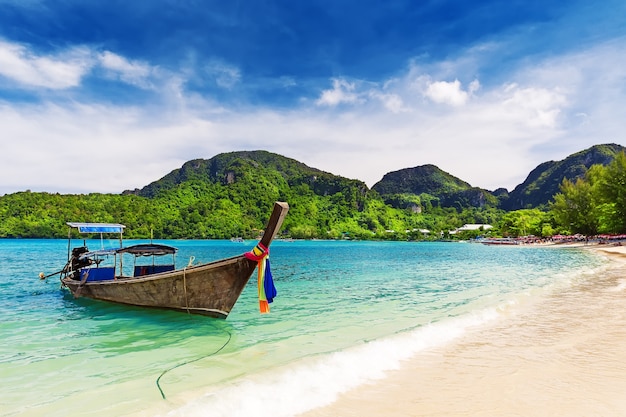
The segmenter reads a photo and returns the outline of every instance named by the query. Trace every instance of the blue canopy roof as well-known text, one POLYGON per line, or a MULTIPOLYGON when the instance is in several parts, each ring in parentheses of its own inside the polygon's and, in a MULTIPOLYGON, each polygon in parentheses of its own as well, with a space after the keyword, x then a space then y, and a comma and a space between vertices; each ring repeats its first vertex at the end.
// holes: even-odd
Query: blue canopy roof
POLYGON ((121 224, 105 223, 86 223, 66 222, 70 226, 78 229, 80 233, 122 233, 125 226, 121 224))

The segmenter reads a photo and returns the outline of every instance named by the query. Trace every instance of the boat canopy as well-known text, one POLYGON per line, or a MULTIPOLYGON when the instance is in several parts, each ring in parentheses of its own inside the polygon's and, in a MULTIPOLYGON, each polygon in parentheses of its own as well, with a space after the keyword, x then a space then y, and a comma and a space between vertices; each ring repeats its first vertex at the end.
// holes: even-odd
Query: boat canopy
POLYGON ((101 249, 99 250, 91 251, 83 253, 79 256, 79 259, 94 258, 108 256, 115 255, 118 251, 114 249, 101 249))
POLYGON ((122 233, 125 226, 121 224, 109 223, 87 223, 67 222, 67 225, 74 228, 77 228, 80 233, 122 233))
POLYGON ((160 244, 139 244, 126 247, 118 249, 116 252, 121 254, 126 253, 131 254, 137 257, 142 256, 161 256, 165 255, 174 254, 177 252, 177 248, 171 246, 160 244))

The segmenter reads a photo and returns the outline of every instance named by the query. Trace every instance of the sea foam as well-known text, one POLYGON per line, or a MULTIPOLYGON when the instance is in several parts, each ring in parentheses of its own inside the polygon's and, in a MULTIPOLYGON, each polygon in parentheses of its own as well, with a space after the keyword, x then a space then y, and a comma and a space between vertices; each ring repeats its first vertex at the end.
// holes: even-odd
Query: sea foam
POLYGON ((372 341, 344 350, 303 359, 269 372, 260 373, 216 389, 190 401, 186 404, 167 413, 171 417, 186 416, 245 417, 253 415, 257 417, 283 417, 292 416, 333 403, 340 394, 366 383, 384 378, 389 371, 399 369, 404 361, 418 353, 447 344, 460 337, 471 328, 496 320, 500 314, 497 308, 488 308, 481 311, 427 325, 383 339, 372 341))

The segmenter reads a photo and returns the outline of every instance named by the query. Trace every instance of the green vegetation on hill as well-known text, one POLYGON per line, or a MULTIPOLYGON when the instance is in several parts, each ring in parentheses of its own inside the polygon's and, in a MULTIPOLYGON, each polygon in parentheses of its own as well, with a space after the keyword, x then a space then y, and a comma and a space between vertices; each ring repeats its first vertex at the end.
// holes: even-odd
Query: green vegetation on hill
POLYGON ((193 160, 143 188, 118 194, 65 195, 45 193, 20 192, 0 197, 0 237, 8 238, 25 237, 61 238, 67 236, 67 221, 119 222, 128 226, 124 234, 129 238, 160 238, 221 239, 233 237, 255 238, 259 235, 275 201, 287 201, 291 208, 283 226, 282 236, 295 238, 406 239, 470 238, 486 233, 481 229, 449 236, 448 232, 468 223, 489 224, 496 226, 489 233, 501 236, 535 235, 548 236, 555 233, 620 232, 626 231, 626 203, 620 202, 626 192, 626 176, 620 178, 623 153, 613 153, 621 148, 616 145, 600 145, 557 163, 552 162, 540 165, 527 179, 525 190, 541 190, 561 175, 560 185, 550 211, 544 194, 540 208, 505 211, 498 207, 498 202, 506 201, 506 189, 492 193, 473 187, 431 165, 389 173, 371 190, 361 181, 338 176, 309 167, 295 160, 265 151, 232 152, 218 155, 208 160, 193 160), (568 176, 584 171, 584 180, 570 180, 568 176))
POLYGON ((457 178, 433 165, 425 165, 416 167, 403 169, 385 174, 382 180, 375 184, 372 189, 378 192, 382 195, 388 194, 409 193, 418 195, 424 193, 439 195, 449 194, 472 188, 469 184, 457 178))
POLYGON ((525 208, 546 207, 554 195, 558 193, 563 180, 575 181, 580 178, 584 178, 589 168, 595 165, 608 165, 619 153, 624 152, 626 148, 616 144, 597 145, 569 156, 563 160, 546 162, 541 164, 531 172, 524 182, 516 187, 513 191, 509 193, 508 199, 501 204, 501 208, 509 211, 525 208))
POLYGON ((423 199, 442 207, 464 208, 475 207, 497 207, 499 199, 488 191, 477 188, 446 172, 433 165, 425 165, 416 167, 403 169, 386 174, 383 178, 371 188, 378 192, 386 202, 394 207, 402 207, 405 203, 406 196, 419 196, 423 199))
POLYGON ((626 154, 622 151, 607 165, 594 165, 588 170, 583 178, 578 178, 575 182, 566 179, 562 182, 559 193, 555 195, 551 208, 557 222, 572 233, 581 233, 591 235, 599 233, 605 233, 626 232, 626 154))
POLYGON ((387 205, 361 181, 344 178, 314 169, 291 159, 264 151, 224 153, 209 160, 194 160, 141 190, 127 191, 120 195, 102 194, 74 195, 22 192, 0 197, 0 237, 64 237, 67 233, 66 221, 119 222, 128 226, 125 233, 128 238, 147 238, 152 233, 155 238, 205 238, 256 237, 264 225, 275 201, 287 201, 291 208, 283 227, 284 235, 296 238, 406 238, 406 229, 444 226, 434 214, 416 216, 409 210, 394 209, 387 205))

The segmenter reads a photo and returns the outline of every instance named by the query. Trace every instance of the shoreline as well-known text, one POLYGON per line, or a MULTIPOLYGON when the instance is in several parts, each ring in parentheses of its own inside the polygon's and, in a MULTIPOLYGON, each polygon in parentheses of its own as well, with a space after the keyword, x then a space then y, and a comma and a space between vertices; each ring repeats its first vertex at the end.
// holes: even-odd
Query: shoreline
POLYGON ((538 301, 517 308, 496 324, 473 330, 452 344, 418 354, 402 364, 400 369, 387 373, 386 377, 339 395, 335 403, 303 413, 301 417, 350 416, 495 416, 565 416, 570 417, 596 415, 607 417, 626 415, 626 398, 622 395, 626 388, 626 290, 626 246, 580 242, 547 246, 558 248, 577 248, 596 251, 607 258, 607 269, 585 278, 562 291, 542 295, 538 301))

